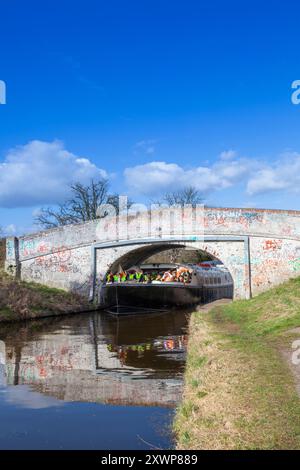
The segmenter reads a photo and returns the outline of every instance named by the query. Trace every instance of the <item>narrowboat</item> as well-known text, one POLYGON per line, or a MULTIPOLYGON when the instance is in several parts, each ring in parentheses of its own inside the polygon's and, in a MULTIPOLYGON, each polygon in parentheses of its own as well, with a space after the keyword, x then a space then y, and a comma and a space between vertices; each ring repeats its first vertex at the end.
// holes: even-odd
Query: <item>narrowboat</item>
POLYGON ((200 265, 188 264, 184 265, 180 264, 153 264, 134 266, 126 271, 127 275, 119 278, 117 274, 103 284, 102 289, 101 296, 106 306, 118 306, 122 307, 127 306, 139 306, 145 310, 157 307, 176 307, 191 306, 197 304, 210 302, 222 298, 232 298, 233 294, 233 283, 232 278, 228 270, 222 265, 206 264, 200 265), (135 273, 144 273, 138 276, 135 278, 135 273), (177 275, 178 272, 186 275, 177 275))

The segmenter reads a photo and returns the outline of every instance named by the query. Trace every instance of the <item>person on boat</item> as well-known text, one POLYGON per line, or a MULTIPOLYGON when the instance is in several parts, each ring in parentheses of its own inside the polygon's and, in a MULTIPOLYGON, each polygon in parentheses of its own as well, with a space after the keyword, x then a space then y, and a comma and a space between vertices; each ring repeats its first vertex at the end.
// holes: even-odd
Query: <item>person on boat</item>
POLYGON ((143 280, 144 283, 151 283, 151 281, 150 277, 148 273, 144 273, 143 280))
POLYGON ((183 272, 181 276, 183 280, 184 283, 186 284, 190 282, 190 278, 189 273, 190 272, 187 271, 183 272))
POLYGON ((135 279, 139 282, 141 282, 143 273, 142 271, 137 271, 135 274, 135 279))
POLYGON ((182 266, 178 267, 176 271, 176 275, 177 279, 186 272, 188 272, 188 268, 184 267, 185 266, 182 266))
POLYGON ((119 275, 118 274, 114 274, 113 277, 113 281, 114 283, 118 283, 119 281, 119 275))
POLYGON ((156 281, 161 281, 162 279, 162 278, 161 274, 158 273, 156 277, 156 281))
POLYGON ((162 281, 165 282, 171 282, 173 278, 173 276, 171 272, 172 271, 167 271, 163 274, 162 279, 162 281))
POLYGON ((111 272, 109 272, 106 277, 106 282, 109 283, 113 283, 114 281, 113 277, 113 273, 111 272))

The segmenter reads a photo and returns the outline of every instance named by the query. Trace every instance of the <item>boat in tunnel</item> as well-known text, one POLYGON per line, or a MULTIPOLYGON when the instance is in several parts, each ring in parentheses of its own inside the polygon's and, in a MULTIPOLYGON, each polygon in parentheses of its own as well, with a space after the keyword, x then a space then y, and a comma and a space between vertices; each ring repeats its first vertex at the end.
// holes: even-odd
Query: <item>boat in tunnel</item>
MULTIPOLYGON (((124 307, 139 307, 145 311, 151 313, 151 308, 176 307, 184 307, 202 303, 207 303, 222 298, 233 298, 233 281, 229 272, 223 265, 210 262, 206 262, 199 265, 165 264, 150 264, 131 267, 127 272, 126 278, 119 274, 112 275, 109 279, 102 287, 101 296, 106 306, 115 308, 108 311, 111 313, 129 313, 130 309, 121 309, 124 307), (142 273, 144 276, 135 277, 133 273, 142 273), (187 275, 185 276, 177 275, 178 271, 187 275), (154 279, 151 275, 155 271, 154 279)), ((132 313, 140 313, 139 309, 133 310, 132 313)), ((122 273, 121 266, 118 272, 122 273)))

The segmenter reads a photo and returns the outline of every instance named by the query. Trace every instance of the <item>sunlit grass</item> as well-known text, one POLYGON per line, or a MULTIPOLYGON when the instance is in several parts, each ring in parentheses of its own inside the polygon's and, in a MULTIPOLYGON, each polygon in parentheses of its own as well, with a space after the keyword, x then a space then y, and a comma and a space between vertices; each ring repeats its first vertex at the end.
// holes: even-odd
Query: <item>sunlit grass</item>
POLYGON ((300 401, 295 386, 295 382, 282 351, 290 349, 291 337, 286 332, 292 328, 300 326, 300 279, 298 278, 281 285, 248 301, 238 301, 218 307, 208 313, 194 313, 191 318, 183 402, 178 408, 174 425, 178 447, 186 449, 300 449, 300 401))

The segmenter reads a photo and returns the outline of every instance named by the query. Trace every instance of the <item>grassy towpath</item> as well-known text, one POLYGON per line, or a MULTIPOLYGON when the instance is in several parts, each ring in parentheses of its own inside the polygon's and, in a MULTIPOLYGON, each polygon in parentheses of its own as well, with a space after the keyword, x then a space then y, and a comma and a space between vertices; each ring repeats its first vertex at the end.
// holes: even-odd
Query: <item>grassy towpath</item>
POLYGON ((300 449, 300 399, 298 393, 300 389, 300 366, 292 365, 293 342, 300 338, 300 277, 279 286, 248 301, 236 301, 226 305, 220 305, 207 312, 200 311, 192 314, 190 322, 188 350, 183 401, 178 408, 174 424, 174 429, 177 440, 177 447, 181 449, 300 449))

